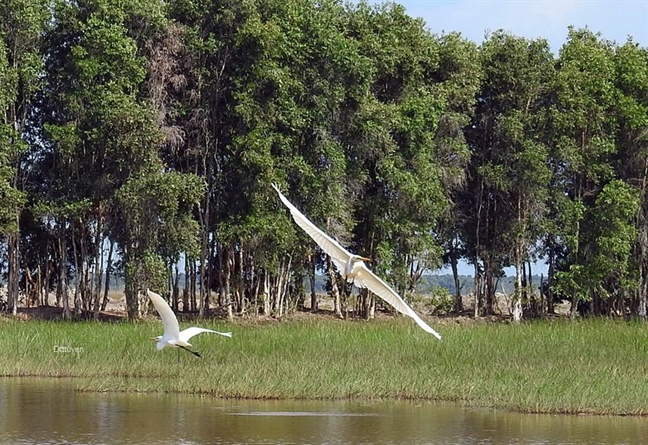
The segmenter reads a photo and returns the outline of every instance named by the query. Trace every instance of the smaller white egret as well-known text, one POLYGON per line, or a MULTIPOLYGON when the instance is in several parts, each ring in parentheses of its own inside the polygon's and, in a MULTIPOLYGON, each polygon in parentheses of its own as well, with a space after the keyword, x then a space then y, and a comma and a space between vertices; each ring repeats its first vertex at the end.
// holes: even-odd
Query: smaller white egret
POLYGON ((371 259, 350 253, 335 240, 322 231, 305 216, 283 195, 275 184, 271 184, 278 194, 281 200, 288 208, 294 220, 320 247, 324 252, 330 256, 333 263, 338 271, 347 282, 352 283, 361 288, 366 288, 380 297, 400 312, 412 318, 422 329, 441 340, 441 335, 425 323, 407 303, 386 283, 368 269, 364 262, 371 259))
POLYGON ((188 342, 190 338, 201 333, 213 333, 232 338, 231 332, 224 333, 208 329, 197 327, 190 327, 180 332, 179 325, 176 316, 166 301, 159 295, 147 289, 147 294, 153 303, 162 320, 164 331, 164 335, 151 338, 157 341, 157 351, 167 347, 174 347, 183 349, 201 358, 200 353, 187 349, 193 346, 188 342))

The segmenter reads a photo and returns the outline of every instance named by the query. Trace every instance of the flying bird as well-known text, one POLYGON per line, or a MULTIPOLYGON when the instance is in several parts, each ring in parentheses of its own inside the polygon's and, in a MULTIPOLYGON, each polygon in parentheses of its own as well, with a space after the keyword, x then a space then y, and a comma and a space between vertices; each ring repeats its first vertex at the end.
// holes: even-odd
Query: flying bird
POLYGON ((338 271, 347 282, 352 283, 361 288, 366 288, 380 297, 400 312, 412 318, 422 329, 441 340, 441 335, 425 323, 389 285, 368 269, 364 262, 371 259, 350 253, 335 240, 322 231, 297 209, 281 192, 276 184, 272 184, 282 201, 288 208, 295 222, 317 243, 324 252, 330 256, 333 263, 338 271))
POLYGON ((164 335, 151 338, 157 341, 156 349, 160 350, 166 347, 174 347, 183 349, 201 358, 200 353, 187 349, 193 346, 187 341, 191 338, 201 333, 213 333, 228 337, 233 337, 230 332, 224 333, 208 329, 197 327, 191 327, 181 331, 179 329, 179 324, 173 311, 164 299, 159 295, 147 289, 147 294, 153 303, 162 320, 164 331, 164 335))

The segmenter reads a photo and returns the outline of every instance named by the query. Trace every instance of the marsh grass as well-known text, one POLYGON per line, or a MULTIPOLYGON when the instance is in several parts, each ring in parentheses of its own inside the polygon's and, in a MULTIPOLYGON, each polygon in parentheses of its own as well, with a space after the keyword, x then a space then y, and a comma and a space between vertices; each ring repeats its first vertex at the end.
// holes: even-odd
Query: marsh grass
POLYGON ((159 322, 128 323, 17 321, 0 321, 0 376, 26 376, 79 377, 78 389, 89 391, 177 392, 207 394, 219 397, 331 399, 342 398, 402 398, 459 401, 469 405, 499 407, 526 412, 619 414, 648 414, 648 330, 646 324, 614 320, 548 321, 519 324, 477 322, 463 325, 448 323, 440 328, 444 337, 441 343, 418 328, 406 318, 355 322, 328 319, 236 324, 201 322, 204 327, 233 332, 233 339, 204 334, 194 338, 191 344, 204 356, 201 360, 183 351, 166 349, 158 352, 149 338, 160 334, 159 322), (77 352, 54 352, 56 347, 83 348, 77 352))

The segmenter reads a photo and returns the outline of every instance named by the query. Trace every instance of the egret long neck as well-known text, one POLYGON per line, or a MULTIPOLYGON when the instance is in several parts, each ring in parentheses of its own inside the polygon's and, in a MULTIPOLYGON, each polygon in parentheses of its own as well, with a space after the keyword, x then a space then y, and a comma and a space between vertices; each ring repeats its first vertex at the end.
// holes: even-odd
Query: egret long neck
POLYGON ((354 277, 357 273, 357 264, 363 261, 356 255, 351 255, 347 261, 345 267, 345 277, 347 281, 352 282, 354 277))

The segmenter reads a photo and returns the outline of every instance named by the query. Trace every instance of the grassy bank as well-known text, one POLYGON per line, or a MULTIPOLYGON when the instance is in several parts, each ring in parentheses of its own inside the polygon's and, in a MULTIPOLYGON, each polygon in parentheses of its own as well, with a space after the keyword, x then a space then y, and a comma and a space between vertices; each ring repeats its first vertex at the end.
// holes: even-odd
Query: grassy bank
POLYGON ((70 377, 84 377, 77 382, 81 390, 102 391, 160 391, 200 393, 224 397, 271 398, 402 398, 450 400, 476 405, 497 407, 529 412, 621 414, 648 414, 648 328, 645 324, 610 320, 537 322, 518 325, 499 323, 437 324, 445 339, 440 342, 418 328, 410 319, 400 318, 368 322, 348 322, 328 318, 253 324, 199 323, 206 327, 234 332, 232 339, 202 334, 192 342, 205 358, 199 359, 180 350, 179 361, 176 350, 156 351, 149 337, 160 334, 161 326, 158 322, 128 323, 17 321, 0 320, 0 376, 28 375, 70 377))

